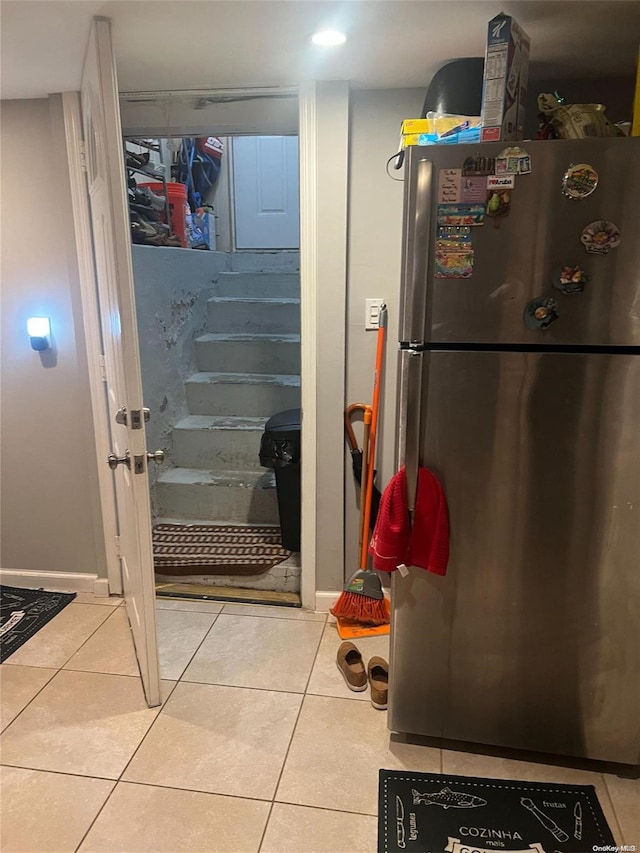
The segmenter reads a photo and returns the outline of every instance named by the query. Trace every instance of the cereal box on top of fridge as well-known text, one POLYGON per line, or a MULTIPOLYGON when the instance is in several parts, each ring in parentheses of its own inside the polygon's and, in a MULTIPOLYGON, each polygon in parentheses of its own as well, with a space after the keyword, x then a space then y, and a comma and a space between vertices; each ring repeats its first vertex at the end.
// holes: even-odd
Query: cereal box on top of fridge
POLYGON ((482 104, 482 141, 500 141, 521 140, 524 135, 525 113, 525 103, 527 90, 530 41, 529 37, 511 16, 501 13, 489 22, 485 58, 482 104))

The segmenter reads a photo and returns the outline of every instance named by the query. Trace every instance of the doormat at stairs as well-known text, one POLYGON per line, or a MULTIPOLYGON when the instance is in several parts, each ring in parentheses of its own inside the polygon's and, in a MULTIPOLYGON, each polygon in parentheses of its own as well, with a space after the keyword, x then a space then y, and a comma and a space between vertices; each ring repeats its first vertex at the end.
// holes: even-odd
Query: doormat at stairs
POLYGON ((497 850, 514 853, 586 853, 595 850, 615 850, 615 841, 603 813, 593 786, 546 783, 380 770, 379 778, 378 831, 378 853, 493 853, 497 850))
POLYGON ((77 597, 75 593, 64 593, 18 588, 0 585, 0 662, 4 661, 77 597))
POLYGON ((280 530, 271 526, 159 524, 153 528, 153 545, 154 565, 156 574, 173 576, 198 574, 225 575, 255 575, 262 574, 289 557, 291 553, 282 547, 280 530))

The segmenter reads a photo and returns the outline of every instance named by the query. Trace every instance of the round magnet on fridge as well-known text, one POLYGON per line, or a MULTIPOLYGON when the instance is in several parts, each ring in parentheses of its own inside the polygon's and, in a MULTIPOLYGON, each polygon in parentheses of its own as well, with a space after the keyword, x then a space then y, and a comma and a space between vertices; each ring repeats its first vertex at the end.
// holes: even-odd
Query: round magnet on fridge
POLYGON ((612 249, 617 248, 620 243, 620 233, 617 227, 613 222, 606 220, 593 221, 583 229, 580 240, 588 253, 597 254, 606 254, 612 249))
POLYGON ((549 327, 554 321, 558 319, 557 303, 552 297, 537 297, 528 303, 523 313, 523 318, 525 326, 534 331, 543 330, 549 327))
POLYGON ((587 273, 580 267, 576 265, 566 265, 555 271, 552 282, 554 287, 563 293, 568 294, 582 292, 589 279, 587 273))
POLYGON ((586 198, 594 192, 598 183, 598 173, 588 164, 583 163, 579 164, 571 164, 563 177, 562 186, 563 194, 567 197, 573 199, 579 199, 586 198))

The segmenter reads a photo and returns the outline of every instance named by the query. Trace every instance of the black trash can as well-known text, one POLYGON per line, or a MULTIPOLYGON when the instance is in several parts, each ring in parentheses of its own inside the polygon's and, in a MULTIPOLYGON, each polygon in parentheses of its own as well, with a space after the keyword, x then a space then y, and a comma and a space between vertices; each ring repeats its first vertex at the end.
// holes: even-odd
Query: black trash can
POLYGON ((259 457, 261 466, 274 469, 275 474, 282 543, 283 547, 294 552, 300 552, 301 520, 300 458, 301 432, 301 410, 298 408, 277 413, 267 421, 261 441, 259 457))

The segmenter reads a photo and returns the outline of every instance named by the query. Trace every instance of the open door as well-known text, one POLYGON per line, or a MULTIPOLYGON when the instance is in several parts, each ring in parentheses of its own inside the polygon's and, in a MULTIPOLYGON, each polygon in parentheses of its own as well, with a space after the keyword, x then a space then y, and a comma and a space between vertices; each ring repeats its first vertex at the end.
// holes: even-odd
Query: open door
POLYGON ((118 534, 118 547, 126 606, 147 701, 150 706, 160 705, 160 686, 155 613, 155 595, 144 410, 140 367, 122 147, 122 139, 115 68, 108 19, 95 18, 92 24, 82 77, 81 100, 87 176, 105 372, 106 397, 112 446, 105 450, 104 464, 113 468, 118 534))

